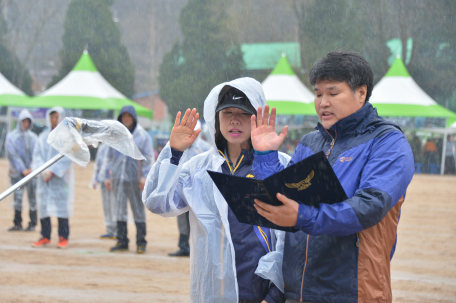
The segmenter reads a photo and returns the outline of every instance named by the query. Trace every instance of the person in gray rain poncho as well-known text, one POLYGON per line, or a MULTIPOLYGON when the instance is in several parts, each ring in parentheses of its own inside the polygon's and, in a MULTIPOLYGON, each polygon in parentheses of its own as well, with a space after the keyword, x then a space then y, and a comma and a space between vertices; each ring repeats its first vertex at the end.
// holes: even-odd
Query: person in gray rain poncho
MULTIPOLYGON (((51 234, 51 216, 58 217, 58 229, 59 241, 57 247, 62 248, 68 247, 69 228, 69 219, 73 214, 74 192, 74 176, 73 163, 68 157, 64 157, 41 173, 41 177, 38 177, 37 190, 37 202, 38 200, 42 239, 33 244, 34 247, 41 247, 50 244, 51 234)), ((46 142, 50 133, 64 118, 64 110, 60 107, 53 107, 46 112, 47 128, 40 134, 34 149, 32 167, 35 170, 59 153, 46 142)))
MULTIPOLYGON (((13 185, 19 181, 24 177, 31 173, 32 169, 31 167, 32 161, 33 150, 37 139, 37 135, 31 131, 33 124, 33 118, 27 109, 23 109, 20 113, 17 122, 16 129, 7 134, 5 142, 7 157, 9 161, 9 175, 13 185)), ((22 199, 25 187, 26 188, 29 202, 29 211, 30 221, 26 231, 34 231, 37 223, 36 198, 35 194, 36 186, 36 178, 33 178, 29 183, 14 192, 14 226, 8 231, 19 231, 23 230, 22 223, 22 199)))
POLYGON ((137 161, 111 148, 110 148, 107 155, 107 163, 106 170, 111 172, 111 175, 107 173, 105 184, 108 190, 112 189, 117 201, 117 244, 109 250, 115 252, 127 250, 129 241, 127 234, 127 199, 129 200, 133 214, 137 232, 136 242, 137 246, 137 253, 144 253, 146 250, 146 219, 144 206, 141 200, 141 191, 143 190, 147 174, 149 172, 154 161, 153 152, 153 147, 151 139, 147 132, 137 123, 137 115, 133 106, 124 106, 121 111, 118 117, 118 121, 125 125, 133 135, 133 140, 146 160, 137 161))
MULTIPOLYGON (((189 159, 188 149, 202 130, 193 131, 199 115, 195 110, 187 110, 180 124, 181 112, 177 114, 169 142, 162 151, 148 176, 142 199, 149 210, 165 217, 176 216, 189 211, 191 231, 190 274, 191 279, 190 292, 191 302, 282 302, 283 298, 279 289, 283 289, 283 279, 281 275, 282 253, 284 232, 239 223, 208 174, 208 170, 245 177, 254 177, 252 173, 253 152, 250 137, 251 132, 250 123, 251 115, 256 113, 255 108, 266 105, 264 94, 260 83, 250 78, 241 78, 216 86, 207 97, 204 104, 204 118, 209 128, 212 149, 189 159), (269 264, 269 270, 262 270, 265 264, 269 264)), ((282 163, 288 163, 289 156, 280 153, 282 163)))
POLYGON ((97 185, 100 184, 101 188, 102 200, 103 204, 104 220, 107 232, 106 234, 100 236, 101 239, 116 239, 117 233, 117 203, 113 191, 109 191, 106 187, 105 183, 106 171, 106 157, 109 150, 109 146, 105 144, 102 144, 97 148, 97 152, 92 179, 89 185, 90 188, 96 189, 97 185))
MULTIPOLYGON (((170 256, 189 256, 190 254, 189 238, 190 234, 190 230, 189 213, 185 212, 177 217, 178 226, 179 232, 179 238, 178 245, 179 249, 175 252, 167 254, 170 256)), ((202 139, 201 136, 198 136, 195 141, 188 149, 188 157, 189 159, 203 152, 207 151, 211 149, 211 145, 202 139)), ((195 130, 203 129, 201 127, 201 123, 198 119, 195 130)))

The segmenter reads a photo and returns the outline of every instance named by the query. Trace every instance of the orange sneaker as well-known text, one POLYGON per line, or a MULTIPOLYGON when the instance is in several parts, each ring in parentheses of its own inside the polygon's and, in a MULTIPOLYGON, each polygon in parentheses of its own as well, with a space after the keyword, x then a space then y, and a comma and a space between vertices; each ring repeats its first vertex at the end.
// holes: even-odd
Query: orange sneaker
POLYGON ((61 248, 63 249, 67 248, 69 244, 68 243, 68 239, 65 238, 61 236, 59 237, 60 239, 57 245, 57 248, 61 248))
POLYGON ((38 241, 32 244, 32 247, 38 248, 39 247, 43 247, 49 245, 51 243, 50 239, 44 237, 42 238, 38 241))

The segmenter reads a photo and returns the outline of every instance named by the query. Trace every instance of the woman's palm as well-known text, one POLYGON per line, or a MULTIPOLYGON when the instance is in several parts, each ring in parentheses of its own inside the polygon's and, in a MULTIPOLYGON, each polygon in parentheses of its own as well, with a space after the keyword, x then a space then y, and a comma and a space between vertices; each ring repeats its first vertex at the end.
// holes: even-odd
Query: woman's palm
POLYGON ((275 132, 275 128, 269 125, 263 125, 259 127, 252 131, 251 137, 253 146, 255 150, 262 151, 278 150, 278 149, 283 142, 283 139, 275 132))
POLYGON ((176 116, 175 124, 172 129, 170 137, 170 146, 174 149, 181 151, 183 151, 190 147, 194 142, 201 131, 202 130, 198 130, 194 131, 197 122, 200 114, 196 112, 196 108, 191 111, 191 113, 189 108, 185 113, 181 123, 180 122, 181 111, 176 116))
POLYGON ((263 112, 260 106, 257 111, 257 116, 252 115, 251 126, 251 137, 253 148, 258 151, 263 151, 278 150, 280 146, 283 142, 287 134, 288 126, 285 126, 279 136, 276 134, 275 127, 276 109, 274 108, 272 109, 270 119, 269 118, 269 106, 266 104, 263 117, 263 112))

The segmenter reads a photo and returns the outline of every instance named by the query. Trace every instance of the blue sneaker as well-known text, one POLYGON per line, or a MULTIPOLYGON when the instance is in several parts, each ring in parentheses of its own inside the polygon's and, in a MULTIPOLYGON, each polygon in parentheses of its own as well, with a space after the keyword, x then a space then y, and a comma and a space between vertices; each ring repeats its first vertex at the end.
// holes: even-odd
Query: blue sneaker
POLYGON ((101 234, 100 239, 115 239, 117 238, 109 234, 104 234, 106 235, 102 235, 101 234))

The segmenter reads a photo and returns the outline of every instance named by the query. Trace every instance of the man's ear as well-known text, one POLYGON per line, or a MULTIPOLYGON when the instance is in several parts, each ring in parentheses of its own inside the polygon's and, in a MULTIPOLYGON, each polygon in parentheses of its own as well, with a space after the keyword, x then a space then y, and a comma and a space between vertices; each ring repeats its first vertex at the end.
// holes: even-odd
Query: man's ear
POLYGON ((366 100, 367 94, 367 86, 365 85, 362 86, 356 89, 358 98, 357 98, 360 104, 364 104, 366 100))

